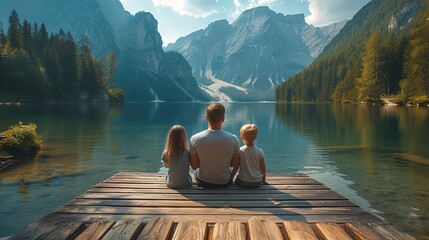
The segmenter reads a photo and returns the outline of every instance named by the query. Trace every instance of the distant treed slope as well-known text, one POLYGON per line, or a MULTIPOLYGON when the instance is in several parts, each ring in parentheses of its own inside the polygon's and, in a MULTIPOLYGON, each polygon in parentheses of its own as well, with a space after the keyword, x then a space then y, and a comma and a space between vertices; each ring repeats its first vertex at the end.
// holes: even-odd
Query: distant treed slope
POLYGON ((7 29, 8 17, 14 8, 22 18, 40 24, 44 22, 49 30, 55 32, 61 28, 65 31, 70 31, 75 39, 80 39, 82 35, 87 37, 93 53, 96 57, 107 56, 111 50, 115 52, 118 60, 117 81, 119 87, 125 90, 126 101, 151 101, 155 100, 170 101, 191 101, 196 100, 207 101, 211 98, 201 90, 192 75, 191 69, 186 61, 176 54, 165 54, 162 48, 162 41, 157 28, 157 22, 150 13, 141 12, 133 16, 124 9, 119 0, 32 0, 30 5, 28 0, 0 0, 0 20, 7 29), (173 61, 176 65, 172 66, 172 64, 162 65, 173 61))
POLYGON ((7 18, 14 9, 16 10, 21 17, 31 22, 44 23, 51 32, 56 32, 62 29, 67 32, 70 31, 75 39, 79 39, 83 35, 87 36, 92 47, 93 53, 97 56, 107 56, 112 50, 117 52, 117 46, 115 42, 115 35, 114 30, 102 13, 104 7, 95 0, 84 1, 80 0, 32 0, 31 3, 27 0, 0 0, 0 21, 7 26, 7 18))
POLYGON ((0 31, 0 101, 43 100, 56 100, 72 102, 84 99, 92 100, 107 99, 109 88, 108 84, 112 80, 108 77, 113 75, 114 70, 110 69, 103 58, 95 59, 86 38, 82 38, 77 44, 70 33, 66 33, 62 30, 49 36, 45 25, 30 24, 26 19, 22 24, 17 13, 13 11, 10 17, 7 35, 0 31))
MULTIPOLYGON (((405 27, 410 20, 422 6, 419 0, 393 0, 389 1, 381 0, 373 0, 365 6, 350 20, 333 40, 326 47, 318 59, 302 72, 290 78, 276 89, 276 100, 281 102, 300 101, 357 101, 361 98, 357 81, 362 76, 362 58, 365 51, 365 45, 370 35, 376 32, 383 36, 384 43, 379 43, 379 49, 384 48, 390 44, 397 44, 400 49, 401 41, 401 35, 395 34, 405 27), (389 43, 387 38, 389 31, 393 34, 392 43, 389 43)), ((389 87, 383 86, 386 95, 389 87)))

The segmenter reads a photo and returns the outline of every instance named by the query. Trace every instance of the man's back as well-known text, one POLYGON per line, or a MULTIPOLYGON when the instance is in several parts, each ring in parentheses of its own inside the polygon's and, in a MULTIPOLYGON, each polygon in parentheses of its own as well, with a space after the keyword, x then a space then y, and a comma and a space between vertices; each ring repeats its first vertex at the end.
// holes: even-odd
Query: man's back
POLYGON ((196 177, 206 182, 216 184, 225 184, 230 181, 231 175, 229 168, 231 164, 231 160, 234 154, 239 153, 239 142, 236 136, 226 131, 220 130, 205 130, 192 136, 190 143, 190 150, 191 154, 197 154, 199 159, 199 170, 197 173, 196 177))

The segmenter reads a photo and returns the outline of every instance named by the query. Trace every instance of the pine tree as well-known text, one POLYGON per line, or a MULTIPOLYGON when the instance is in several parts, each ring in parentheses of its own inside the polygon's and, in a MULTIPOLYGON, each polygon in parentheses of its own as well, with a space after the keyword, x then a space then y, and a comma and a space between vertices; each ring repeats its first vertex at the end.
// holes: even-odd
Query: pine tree
POLYGON ((6 41, 6 36, 3 30, 3 25, 0 21, 0 45, 5 45, 6 41))
POLYGON ((400 89, 399 83, 403 76, 403 66, 404 56, 405 42, 405 38, 399 34, 395 32, 396 33, 389 33, 388 37, 383 40, 383 52, 384 70, 383 70, 386 76, 386 80, 384 88, 384 94, 387 95, 398 94, 400 89))
POLYGON ((107 85, 109 88, 113 88, 115 87, 114 83, 114 79, 116 74, 116 56, 114 52, 112 51, 111 51, 108 57, 107 77, 107 85))
POLYGON ((43 22, 38 33, 36 35, 35 33, 36 42, 36 44, 35 42, 37 56, 40 58, 43 58, 43 56, 46 52, 48 46, 49 36, 46 27, 44 23, 43 22))
POLYGON ((365 45, 365 50, 362 57, 362 76, 358 79, 358 83, 359 101, 379 101, 380 97, 383 93, 383 87, 386 80, 386 77, 383 70, 384 64, 382 57, 382 47, 380 43, 381 40, 379 35, 375 30, 371 35, 367 41, 365 45))
POLYGON ((86 94, 87 97, 91 98, 95 97, 98 92, 98 88, 99 86, 95 66, 95 62, 91 54, 90 50, 89 41, 87 37, 82 37, 80 41, 79 48, 79 54, 80 76, 80 88, 82 93, 86 94))
POLYGON ((405 77, 401 83, 401 89, 402 93, 405 97, 420 96, 429 96, 429 42, 428 44, 429 35, 429 12, 428 6, 425 11, 420 14, 416 19, 414 23, 416 27, 412 30, 409 42, 409 45, 406 56, 404 73, 405 77))
POLYGON ((34 41, 32 29, 31 25, 26 19, 23 23, 23 47, 26 52, 34 59, 36 58, 36 54, 34 45, 34 41))
POLYGON ((7 39, 12 49, 19 49, 23 47, 23 38, 22 27, 17 13, 14 9, 9 19, 9 22, 8 37, 7 39))
POLYGON ((62 46, 60 50, 61 54, 60 55, 60 63, 62 67, 64 72, 63 76, 64 82, 64 90, 67 97, 75 98, 77 94, 78 90, 77 91, 78 83, 78 74, 77 51, 77 47, 75 42, 70 32, 69 31, 62 43, 62 46))

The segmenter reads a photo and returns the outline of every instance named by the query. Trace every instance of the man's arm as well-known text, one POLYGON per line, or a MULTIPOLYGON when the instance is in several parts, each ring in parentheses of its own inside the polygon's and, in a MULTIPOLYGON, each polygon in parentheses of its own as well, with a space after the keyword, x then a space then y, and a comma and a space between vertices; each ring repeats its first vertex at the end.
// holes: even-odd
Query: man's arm
POLYGON ((240 154, 238 153, 234 153, 234 154, 231 160, 231 165, 229 166, 233 167, 233 170, 231 176, 231 181, 232 181, 236 174, 240 165, 240 154))
POLYGON ((190 163, 193 170, 197 170, 195 169, 199 168, 199 159, 198 155, 194 153, 190 153, 190 163))

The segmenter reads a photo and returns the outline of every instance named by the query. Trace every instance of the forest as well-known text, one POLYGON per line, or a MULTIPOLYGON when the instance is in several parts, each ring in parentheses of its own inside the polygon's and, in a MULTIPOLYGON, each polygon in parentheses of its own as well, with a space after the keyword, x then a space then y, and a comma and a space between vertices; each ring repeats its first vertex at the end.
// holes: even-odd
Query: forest
POLYGON ((36 23, 32 24, 25 20, 21 23, 17 12, 13 11, 9 18, 9 27, 6 34, 0 22, 0 101, 46 101, 51 100, 68 102, 101 100, 101 101, 122 102, 124 98, 123 90, 115 88, 114 80, 116 68, 116 58, 112 51, 106 58, 102 57, 96 59, 92 54, 87 38, 83 35, 77 43, 69 32, 65 32, 61 29, 56 33, 49 34, 43 22, 40 26, 36 23))
POLYGON ((429 104, 429 19, 428 0, 422 1, 423 10, 413 17, 410 23, 399 29, 391 30, 387 28, 388 23, 383 17, 390 16, 408 1, 394 0, 396 1, 373 1, 365 7, 348 23, 340 34, 350 36, 342 41, 334 39, 327 47, 319 58, 305 70, 293 76, 279 86, 276 92, 276 101, 281 102, 348 102, 381 103, 381 97, 392 97, 395 103, 429 104), (378 14, 373 12, 378 9, 378 14))

